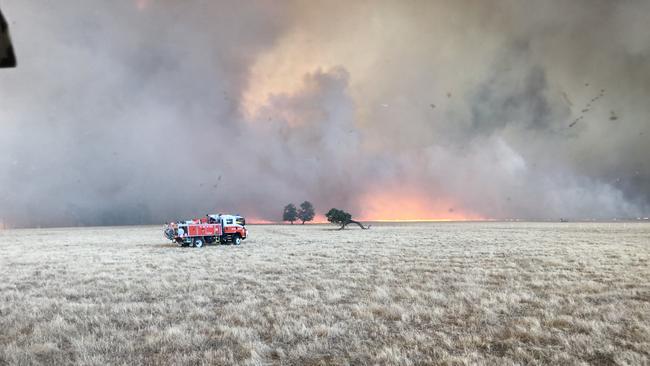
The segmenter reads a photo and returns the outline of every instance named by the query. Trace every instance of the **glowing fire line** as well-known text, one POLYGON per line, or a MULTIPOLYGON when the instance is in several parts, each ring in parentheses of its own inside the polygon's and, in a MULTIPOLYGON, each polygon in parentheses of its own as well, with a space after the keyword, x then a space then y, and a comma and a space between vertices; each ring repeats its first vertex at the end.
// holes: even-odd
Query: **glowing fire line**
POLYGON ((378 192, 369 193, 363 196, 361 203, 362 211, 359 216, 361 220, 366 221, 391 222, 434 222, 465 221, 484 220, 484 218, 473 213, 457 208, 450 200, 442 198, 430 198, 427 195, 401 188, 400 189, 378 192))

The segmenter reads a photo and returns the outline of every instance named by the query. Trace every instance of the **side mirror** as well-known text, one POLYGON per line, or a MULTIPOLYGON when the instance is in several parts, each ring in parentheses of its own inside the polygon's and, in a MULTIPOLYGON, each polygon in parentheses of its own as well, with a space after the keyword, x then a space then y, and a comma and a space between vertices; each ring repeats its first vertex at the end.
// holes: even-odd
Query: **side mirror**
POLYGON ((16 60, 14 52, 9 33, 8 25, 0 10, 0 68, 8 68, 16 66, 16 60))

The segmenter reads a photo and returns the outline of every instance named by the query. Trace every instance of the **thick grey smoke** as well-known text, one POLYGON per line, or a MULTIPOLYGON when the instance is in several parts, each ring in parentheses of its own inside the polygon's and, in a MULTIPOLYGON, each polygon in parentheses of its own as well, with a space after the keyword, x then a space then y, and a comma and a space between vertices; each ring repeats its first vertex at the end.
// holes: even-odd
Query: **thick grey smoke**
POLYGON ((137 0, 32 2, 5 0, 0 4, 9 21, 20 68, 0 72, 0 221, 11 226, 153 223, 215 211, 236 211, 259 219, 278 220, 283 204, 311 199, 320 211, 340 206, 366 218, 383 218, 385 211, 399 211, 401 197, 420 200, 420 215, 498 218, 604 218, 648 216, 650 204, 650 55, 650 3, 646 1, 493 1, 273 2, 137 0))

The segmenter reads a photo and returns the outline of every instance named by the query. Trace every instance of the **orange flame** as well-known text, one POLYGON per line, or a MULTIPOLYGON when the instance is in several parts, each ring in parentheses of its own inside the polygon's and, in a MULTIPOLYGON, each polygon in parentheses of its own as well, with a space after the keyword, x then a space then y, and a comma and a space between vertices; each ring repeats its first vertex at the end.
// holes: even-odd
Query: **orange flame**
POLYGON ((250 218, 246 218, 247 224, 259 225, 276 224, 278 223, 273 221, 258 218, 252 217, 248 217, 250 218))
MULTIPOLYGON (((260 225, 275 224, 279 224, 284 223, 280 220, 274 221, 260 218, 253 216, 251 217, 247 217, 246 220, 248 224, 260 225)), ((319 224, 328 223, 328 222, 324 215, 320 214, 316 214, 312 221, 305 223, 308 224, 319 224)), ((297 224, 300 224, 300 221, 296 221, 297 224)))
POLYGON ((361 202, 362 211, 359 216, 362 221, 462 221, 485 220, 479 215, 456 208, 451 200, 443 198, 432 198, 427 195, 411 191, 407 189, 399 189, 395 191, 386 191, 370 193, 363 196, 361 202))
POLYGON ((143 10, 147 9, 153 0, 136 0, 136 6, 139 11, 143 11, 143 10))

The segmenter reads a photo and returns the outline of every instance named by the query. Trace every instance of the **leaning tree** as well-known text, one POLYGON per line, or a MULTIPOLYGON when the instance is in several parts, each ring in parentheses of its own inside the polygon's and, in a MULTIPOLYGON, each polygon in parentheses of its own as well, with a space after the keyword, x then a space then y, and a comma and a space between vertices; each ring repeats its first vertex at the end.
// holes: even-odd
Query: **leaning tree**
POLYGON ((329 222, 334 224, 341 225, 340 230, 344 229, 348 224, 356 224, 363 229, 369 229, 371 226, 364 227, 363 224, 355 220, 353 220, 351 214, 339 209, 332 208, 325 215, 329 222))

